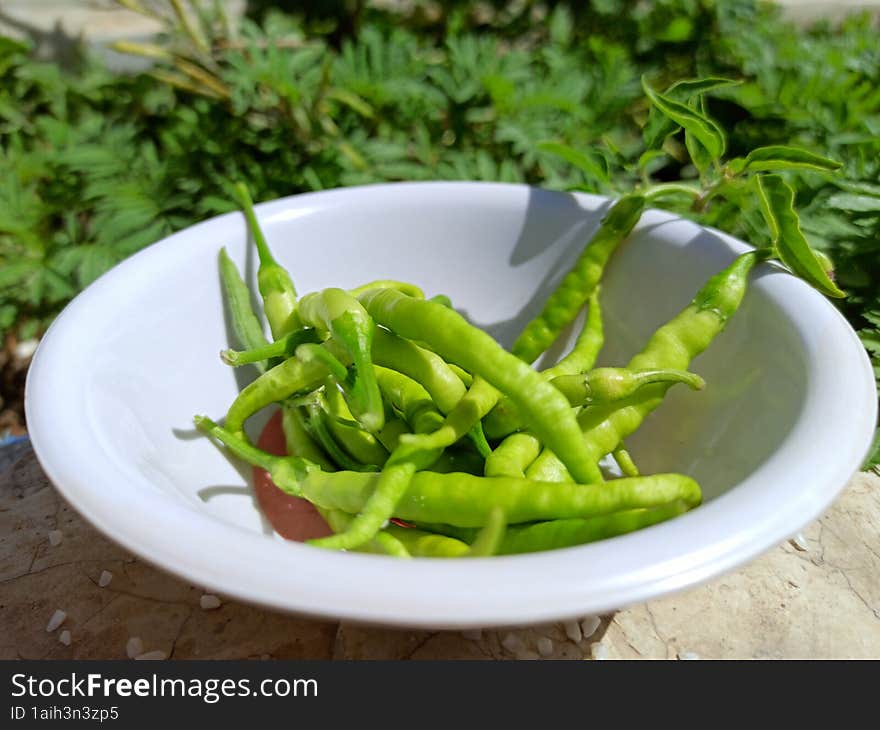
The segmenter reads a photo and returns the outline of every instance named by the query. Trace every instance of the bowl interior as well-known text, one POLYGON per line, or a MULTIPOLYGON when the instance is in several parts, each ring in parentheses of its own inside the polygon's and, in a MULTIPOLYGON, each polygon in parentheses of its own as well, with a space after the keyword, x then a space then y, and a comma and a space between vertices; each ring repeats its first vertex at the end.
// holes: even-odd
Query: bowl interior
MULTIPOLYGON (((138 509, 138 500, 161 513, 139 516, 158 533, 186 523, 185 514, 196 513, 267 541, 279 541, 255 506, 247 469, 233 464, 191 426, 194 413, 220 418, 250 374, 225 367, 217 354, 229 341, 217 270, 217 254, 223 245, 253 284, 256 264, 240 214, 229 214, 184 231, 138 254, 95 283, 62 315, 45 340, 30 376, 40 387, 28 406, 40 458, 58 484, 66 481, 48 440, 62 438, 68 453, 89 452, 80 475, 105 516, 138 509)), ((290 269, 300 294, 327 286, 350 287, 376 279, 399 279, 419 284, 428 295, 445 293, 468 318, 507 345, 539 308, 592 234, 609 204, 604 198, 545 192, 520 186, 434 184, 371 187, 300 196, 261 205, 258 210, 267 237, 280 262, 290 269)), ((801 296, 812 296, 801 283, 767 265, 757 274, 740 311, 710 349, 691 366, 708 381, 706 390, 696 394, 679 385, 627 444, 643 472, 680 471, 696 477, 709 504, 727 494, 783 450, 801 420, 815 373, 815 349, 785 306, 787 287, 801 296)), ((745 248, 742 243, 652 210, 611 260, 602 288, 606 341, 600 363, 622 365, 646 342, 651 332, 685 306, 701 285, 745 248)), ((576 333, 576 327, 544 357, 557 359, 576 333)), ((266 419, 261 416, 248 425, 254 437, 266 419)), ((828 327, 841 327, 832 309, 828 327)))

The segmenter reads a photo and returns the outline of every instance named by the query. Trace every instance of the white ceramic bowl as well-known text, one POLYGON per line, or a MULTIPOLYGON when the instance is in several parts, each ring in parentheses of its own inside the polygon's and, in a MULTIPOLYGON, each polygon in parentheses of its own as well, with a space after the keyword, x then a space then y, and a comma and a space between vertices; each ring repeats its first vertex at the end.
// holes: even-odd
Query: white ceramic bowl
MULTIPOLYGON (((233 212, 192 227, 143 250, 99 279, 70 304, 45 335, 29 372, 26 402, 28 429, 41 464, 67 500, 102 532, 151 563, 223 595, 293 612, 408 626, 471 627, 537 622, 603 612, 704 582, 749 560, 800 530, 827 509, 867 453, 876 417, 874 382, 868 360, 851 328, 830 303, 799 280, 768 264, 756 272, 746 300, 728 328, 693 366, 709 383, 699 394, 678 386, 627 445, 644 472, 680 470, 700 480, 706 503, 678 519, 625 536, 574 548, 529 555, 469 560, 403 560, 326 551, 282 540, 271 532, 255 506, 246 470, 232 463, 206 438, 193 432, 191 417, 199 412, 220 418, 239 389, 238 375, 219 361, 218 352, 227 340, 217 268, 217 251, 224 245, 253 280, 254 264, 242 215, 233 212)), ((296 196, 257 206, 259 217, 277 257, 292 273, 300 292, 391 277, 418 283, 429 294, 444 293, 476 323, 508 345, 573 261, 609 203, 605 198, 548 192, 519 185, 468 183, 419 183, 367 186, 296 196)), ((656 328, 686 305, 705 280, 748 247, 732 238, 658 211, 649 211, 610 263, 602 288, 607 340, 601 362, 624 364, 656 328)))

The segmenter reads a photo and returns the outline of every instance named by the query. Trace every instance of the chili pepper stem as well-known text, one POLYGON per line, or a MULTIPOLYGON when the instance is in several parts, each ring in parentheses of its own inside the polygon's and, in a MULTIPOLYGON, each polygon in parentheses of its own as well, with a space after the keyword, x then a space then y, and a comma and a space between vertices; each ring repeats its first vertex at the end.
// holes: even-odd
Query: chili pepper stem
POLYGON ((321 471, 316 465, 303 458, 293 456, 281 457, 270 454, 250 444, 217 424, 206 416, 194 416, 194 424, 201 430, 207 433, 221 443, 235 455, 250 464, 265 469, 277 487, 294 496, 302 496, 300 484, 312 470, 321 471))
POLYGON ((268 246, 267 242, 256 217, 254 210, 254 204, 247 186, 242 182, 237 182, 234 187, 238 200, 245 216, 256 246, 261 266, 266 265, 278 265, 268 246))
POLYGON ((236 437, 206 416, 195 416, 193 420, 197 428, 207 433, 219 441, 238 457, 255 466, 271 471, 281 457, 269 454, 236 437))

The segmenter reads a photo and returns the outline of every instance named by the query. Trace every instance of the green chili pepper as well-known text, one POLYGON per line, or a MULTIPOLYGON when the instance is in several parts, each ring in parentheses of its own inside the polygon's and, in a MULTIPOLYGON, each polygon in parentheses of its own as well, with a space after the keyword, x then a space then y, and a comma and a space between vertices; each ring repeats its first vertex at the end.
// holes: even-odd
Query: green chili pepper
POLYGON ((262 345, 238 351, 230 349, 221 351, 221 359, 228 365, 235 367, 247 364, 279 358, 285 359, 293 356, 299 346, 303 344, 318 343, 322 340, 314 328, 303 328, 290 333, 272 343, 266 343, 262 345))
POLYGON ((356 548, 373 538, 394 514, 401 500, 410 487, 411 482, 416 472, 416 464, 411 459, 404 459, 397 463, 391 463, 394 454, 380 473, 374 487, 353 512, 357 513, 345 531, 332 536, 310 540, 309 544, 330 549, 344 550, 356 548))
POLYGON ((602 480, 597 464, 585 456, 581 435, 573 412, 564 397, 538 373, 521 360, 506 352, 491 336, 466 322, 458 313, 439 304, 410 298, 391 289, 367 291, 360 299, 376 322, 407 338, 420 338, 426 340, 433 351, 484 379, 495 388, 510 397, 528 425, 541 440, 559 454, 577 480, 585 484, 602 480))
POLYGON ((492 453, 492 449, 485 436, 481 423, 478 421, 467 433, 468 438, 482 457, 486 458, 492 453))
MULTIPOLYGON (((599 299, 600 287, 597 286, 590 298, 584 325, 571 351, 557 365, 542 371, 542 375, 549 380, 562 375, 569 375, 586 372, 592 368, 604 342, 604 333, 602 323, 601 307, 599 299)), ((497 439, 511 433, 521 427, 521 420, 515 408, 507 398, 502 398, 484 420, 483 429, 490 438, 497 439)), ((531 460, 522 467, 527 467, 531 460)))
POLYGON ((386 530, 401 541, 414 556, 425 557, 485 557, 497 554, 503 542, 507 527, 502 509, 495 509, 490 512, 486 525, 478 530, 474 529, 458 528, 469 535, 468 542, 452 537, 415 528, 403 528, 390 525, 386 530))
MULTIPOLYGON (((655 332, 643 350, 632 359, 628 366, 634 370, 661 368, 687 369, 693 359, 704 351, 726 325, 738 308, 747 289, 748 275, 758 259, 758 252, 750 252, 740 256, 728 267, 711 278, 698 293, 691 304, 681 313, 655 332)), ((603 409, 597 409, 593 414, 589 408, 581 414, 587 447, 594 456, 602 451, 598 458, 610 452, 640 425, 644 418, 660 404, 671 384, 658 383, 647 386, 636 395, 631 406, 617 409, 607 413, 607 425, 603 409), (613 438, 614 442, 606 449, 606 444, 613 438)))
POLYGON ((526 469, 537 457, 541 450, 540 441, 532 435, 526 432, 518 432, 507 436, 485 460, 485 476, 514 476, 524 478, 526 469))
POLYGON ((640 473, 629 452, 621 444, 612 451, 612 455, 619 468, 624 476, 633 477, 639 476, 640 473))
POLYGON ((341 394, 332 379, 328 379, 324 386, 323 393, 327 416, 326 423, 336 442, 350 455, 358 462, 364 465, 373 465, 380 467, 387 462, 389 453, 380 442, 375 435, 366 431, 355 421, 341 394))
POLYGON ((305 422, 309 433, 320 445, 323 450, 327 453, 336 465, 348 471, 369 472, 379 471, 381 464, 366 463, 360 461, 348 453, 337 440, 331 426, 332 419, 326 411, 318 396, 315 396, 315 400, 305 406, 309 419, 305 422))
MULTIPOLYGON (((738 308, 746 291, 749 273, 757 261, 767 254, 752 250, 736 258, 727 268, 710 278, 694 298, 690 305, 654 333, 643 350, 629 361, 628 367, 634 370, 661 368, 687 369, 692 359, 704 351, 725 326, 738 308)), ((622 441, 639 427, 647 415, 659 406, 671 383, 657 383, 646 386, 631 397, 619 402, 582 410, 578 419, 589 455, 597 461, 615 449, 622 441)), ((532 465, 535 476, 558 470, 561 462, 550 450, 545 450, 532 465)))
POLYGON ((503 510, 497 507, 490 510, 484 527, 479 531, 471 544, 467 557, 488 557, 498 552, 506 533, 507 527, 503 510))
MULTIPOLYGON (((301 408, 282 408, 282 426, 288 454, 301 457, 315 463, 325 471, 336 471, 336 467, 312 439, 302 419, 301 408)), ((372 540, 363 545, 362 549, 366 552, 379 553, 395 557, 406 558, 411 556, 401 541, 383 531, 372 540)), ((318 511, 334 532, 343 532, 351 522, 351 516, 339 510, 318 509, 318 511)))
MULTIPOLYGON (((679 499, 670 503, 644 509, 627 510, 599 517, 564 519, 509 526, 497 549, 497 555, 522 554, 571 547, 609 538, 632 532, 669 520, 688 511, 688 505, 679 499)), ((476 537, 475 528, 462 528, 449 525, 419 523, 417 527, 422 533, 440 535, 467 544, 476 537)))
POLYGON ((674 518, 688 511, 688 505, 682 501, 677 500, 669 503, 646 509, 628 510, 608 515, 586 519, 572 519, 543 522, 509 529, 505 538, 499 546, 498 553, 506 555, 556 549, 584 544, 632 532, 674 518))
POLYGON ((448 308, 453 308, 452 301, 447 295, 439 294, 430 298, 429 301, 431 301, 442 305, 448 308))
MULTIPOLYGON (((684 383, 696 390, 704 388, 706 383, 700 376, 681 370, 661 369, 634 371, 627 368, 598 368, 582 374, 557 376, 550 381, 567 399, 572 406, 592 405, 620 401, 634 394, 638 389, 654 383, 684 383)), ((522 423, 518 413, 508 398, 498 403, 486 419, 485 428, 492 438, 499 438, 522 428, 522 423)))
MULTIPOLYGON (((385 554, 395 557, 408 558, 413 556, 402 540, 387 530, 383 530, 377 533, 373 539, 366 542, 360 547, 358 551, 385 554)), ((339 510, 326 510, 318 509, 322 516, 335 533, 343 533, 349 528, 354 518, 350 515, 339 510)))
POLYGON ((316 464, 325 471, 336 471, 336 466, 320 448, 310 435, 301 408, 297 407, 282 407, 282 428, 285 436, 286 450, 289 455, 301 457, 316 464))
MULTIPOLYGON (((501 507, 510 523, 604 515, 628 509, 657 506, 681 499, 691 507, 700 503, 700 492, 696 482, 686 476, 674 474, 659 474, 632 479, 624 478, 593 485, 547 483, 504 477, 479 477, 463 474, 437 474, 425 471, 414 473, 407 489, 398 502, 395 515, 401 519, 418 522, 440 522, 464 526, 483 526, 492 508, 501 507)), ((374 492, 382 475, 339 472, 328 474, 312 470, 303 480, 293 480, 286 476, 290 471, 283 468, 278 475, 279 486, 320 505, 342 509, 352 513, 360 511, 374 492)))
POLYGON ((461 380, 446 362, 437 354, 385 329, 377 328, 373 344, 373 360, 375 364, 397 371, 416 381, 427 391, 441 413, 447 414, 464 396, 466 389, 461 380))
POLYGON ((530 464, 525 473, 526 478, 544 482, 574 482, 573 478, 568 470, 562 462, 553 452, 545 447, 534 461, 530 464))
POLYGON ((434 431, 443 421, 443 417, 428 392, 422 385, 411 378, 395 370, 376 365, 375 370, 377 380, 380 390, 389 403, 400 413, 415 433, 424 433, 434 431))
MULTIPOLYGON (((365 543, 360 549, 400 557, 419 556, 454 557, 470 553, 470 547, 460 541, 412 529, 405 529, 390 524, 386 529, 379 532, 372 540, 365 543)), ((335 466, 324 454, 311 438, 305 428, 299 408, 284 408, 282 412, 283 424, 288 454, 299 456, 315 463, 325 471, 335 471, 335 466)), ((338 510, 319 510, 335 533, 345 532, 351 524, 352 516, 338 510)), ((407 425, 398 419, 387 419, 383 433, 387 438, 388 431, 396 425, 405 431, 407 425)), ((385 443, 386 448, 394 448, 389 444, 385 443)))
POLYGON ((328 370, 324 364, 316 360, 304 362, 292 357, 264 373, 250 383, 239 393, 227 412, 225 425, 228 430, 237 434, 243 434, 243 426, 245 421, 256 412, 273 403, 280 402, 294 395, 313 391, 323 383, 328 374, 328 370))
POLYGON ((464 385, 467 389, 471 386, 473 381, 473 376, 462 368, 449 362, 448 366, 464 385))
POLYGON ((296 290, 289 274, 273 257, 254 212, 252 199, 245 184, 240 182, 235 185, 235 190, 247 221, 257 249, 259 261, 257 276, 258 287, 264 302, 264 311, 274 338, 278 338, 300 327, 300 323, 297 316, 297 299, 296 290))
MULTIPOLYGON (((466 393, 449 413, 440 427, 433 431, 403 436, 401 441, 414 448, 429 449, 443 449, 455 443, 466 434, 473 433, 475 428, 480 427, 480 434, 475 438, 485 440, 479 420, 489 413, 500 397, 499 391, 480 376, 477 376, 466 393)), ((483 450, 478 444, 478 450, 486 458, 491 451, 486 442, 483 450)))
POLYGON ((462 557, 468 555, 470 551, 470 546, 461 540, 413 528, 404 528, 391 524, 384 531, 396 538, 413 557, 430 557, 445 558, 462 557))
MULTIPOLYGON (((374 490, 359 510, 357 515, 344 532, 328 537, 313 541, 317 546, 335 549, 353 549, 371 539, 393 515, 398 503, 407 490, 416 471, 430 466, 442 455, 442 449, 427 449, 409 446, 405 441, 406 435, 401 435, 398 446, 388 459, 379 477, 374 490)), ((377 382, 392 402, 410 418, 416 430, 429 426, 424 420, 434 412, 439 417, 427 392, 419 384, 402 374, 376 366, 377 382)))
POLYGON ((295 355, 300 361, 305 362, 317 361, 324 365, 334 380, 340 384, 345 382, 348 377, 348 369, 328 350, 320 344, 307 343, 297 347, 295 355))
POLYGON ((551 382, 568 400, 573 405, 591 405, 618 401, 631 396, 639 389, 652 383, 684 383, 694 390, 699 390, 705 388, 705 381, 699 376, 683 370, 662 369, 632 370, 625 368, 599 368, 580 375, 565 375, 554 378, 551 382))
POLYGON ((609 258, 620 242, 624 240, 639 220, 645 204, 644 198, 636 193, 620 197, 603 219, 597 232, 568 273, 547 300, 539 316, 529 323, 514 343, 511 352, 527 363, 531 363, 552 344, 564 327, 572 321, 597 286, 609 258))
POLYGON ((480 477, 463 474, 410 473, 410 464, 402 464, 390 480, 388 467, 379 475, 356 472, 327 473, 301 457, 280 457, 269 454, 251 445, 204 417, 196 417, 196 425, 222 443, 237 456, 252 464, 266 469, 277 486, 288 493, 305 498, 322 508, 339 509, 350 514, 360 514, 368 500, 376 493, 383 477, 397 485, 409 478, 408 485, 398 501, 394 517, 417 523, 443 523, 463 527, 480 527, 486 524, 492 509, 502 509, 509 524, 558 519, 595 517, 626 510, 656 507, 680 500, 691 508, 701 502, 700 488, 692 478, 677 474, 660 474, 635 478, 623 478, 596 484, 567 484, 543 483, 509 477, 480 477))
POLYGON ((410 426, 403 420, 395 416, 390 416, 386 415, 385 427, 376 435, 377 440, 382 444, 389 453, 393 452, 399 444, 400 436, 410 432, 410 426))
MULTIPOLYGON (((226 248, 221 248, 219 256, 219 266, 222 284, 233 333, 240 347, 250 350, 267 345, 267 341, 260 322, 251 305, 250 291, 240 275, 237 268, 228 255, 226 248)), ((265 358, 259 358, 249 361, 262 373, 267 369, 268 365, 265 358)))
POLYGON ((372 289, 385 288, 393 289, 412 297, 420 299, 425 299, 424 292, 417 286, 411 283, 392 280, 376 280, 348 290, 348 293, 355 297, 372 289))
POLYGON ((602 312, 599 297, 601 288, 598 284, 589 299, 584 325, 571 351, 555 365, 542 371, 543 376, 549 380, 562 375, 571 375, 584 373, 593 368, 599 353, 604 343, 604 333, 602 321, 602 312))
POLYGON ((346 349, 352 361, 352 371, 340 382, 351 410, 355 418, 367 431, 374 433, 380 430, 384 424, 384 409, 372 365, 372 350, 375 327, 373 320, 357 299, 340 289, 330 288, 319 292, 306 295, 299 301, 299 316, 303 324, 313 326, 320 332, 325 331, 331 335, 337 343, 346 349))
POLYGON ((437 460, 430 467, 431 471, 437 473, 465 473, 475 475, 484 475, 484 459, 471 449, 459 449, 453 448, 445 450, 437 460))

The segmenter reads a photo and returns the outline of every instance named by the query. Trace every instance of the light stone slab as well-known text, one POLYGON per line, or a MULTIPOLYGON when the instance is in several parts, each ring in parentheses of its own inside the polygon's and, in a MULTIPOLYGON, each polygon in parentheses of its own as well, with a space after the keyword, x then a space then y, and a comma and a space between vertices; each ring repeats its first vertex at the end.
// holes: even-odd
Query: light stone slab
POLYGON ((61 499, 40 468, 32 451, 28 450, 0 475, 0 658, 125 658, 128 639, 139 636, 146 652, 162 652, 171 658, 460 659, 541 659, 539 641, 546 636, 552 643, 549 659, 617 659, 698 657, 702 659, 880 658, 880 477, 859 473, 830 510, 804 533, 808 551, 784 543, 742 569, 700 587, 603 617, 594 635, 573 642, 562 623, 481 631, 408 631, 303 618, 271 612, 226 600, 214 611, 199 608, 205 587, 189 585, 133 557, 97 533, 61 499), (47 618, 58 608, 66 612, 65 628, 76 638, 68 647, 45 630, 47 618), (62 528, 66 539, 56 547, 49 546, 47 532, 62 528), (104 588, 98 584, 104 569, 113 573, 113 581, 104 588))

